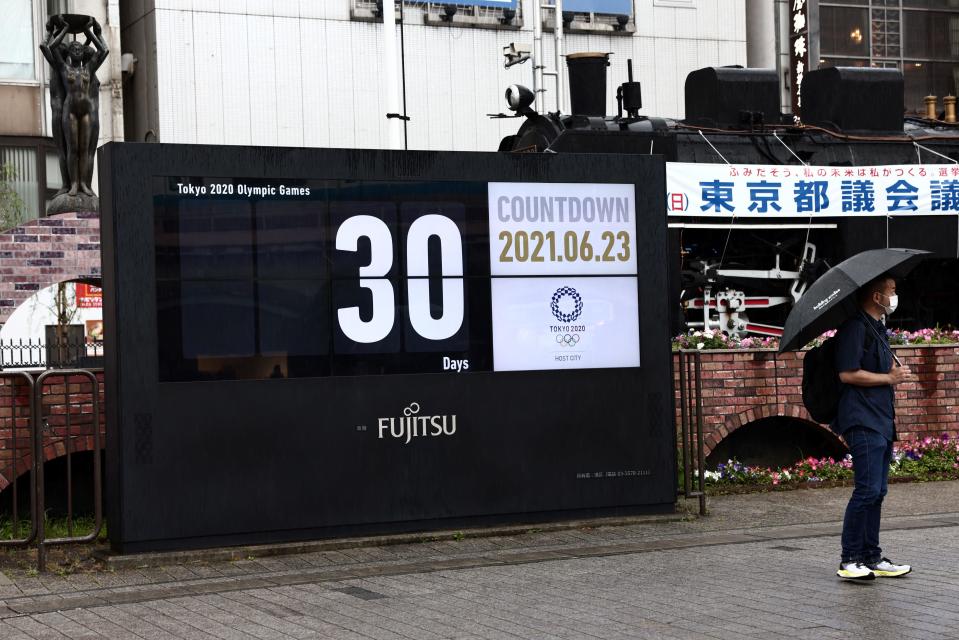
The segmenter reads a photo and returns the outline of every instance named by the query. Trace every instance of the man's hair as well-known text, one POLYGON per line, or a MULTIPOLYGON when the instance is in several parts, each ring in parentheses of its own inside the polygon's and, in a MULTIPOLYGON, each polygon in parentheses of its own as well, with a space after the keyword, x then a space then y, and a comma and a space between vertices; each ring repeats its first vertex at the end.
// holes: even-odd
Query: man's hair
POLYGON ((870 281, 865 285, 861 287, 858 293, 858 298, 861 305, 871 300, 872 294, 877 292, 881 293, 885 290, 886 282, 891 279, 896 280, 888 271, 870 281))

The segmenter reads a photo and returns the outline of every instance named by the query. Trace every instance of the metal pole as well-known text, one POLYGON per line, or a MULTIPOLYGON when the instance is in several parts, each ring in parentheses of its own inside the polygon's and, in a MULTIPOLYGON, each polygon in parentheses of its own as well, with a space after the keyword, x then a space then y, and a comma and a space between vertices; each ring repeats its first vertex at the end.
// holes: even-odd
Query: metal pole
POLYGON ((45 571, 46 561, 46 550, 44 546, 45 530, 45 524, 43 448, 43 421, 40 415, 41 405, 36 387, 31 395, 31 422, 33 427, 34 447, 33 461, 35 502, 36 506, 35 516, 36 520, 37 562, 37 570, 41 573, 45 571))
MULTIPOLYGON (((400 114, 400 103, 398 75, 396 33, 395 7, 394 0, 385 0, 383 11, 383 71, 385 78, 387 114, 400 114)), ((403 123, 400 119, 387 117, 388 149, 403 149, 403 123)))
POLYGON ((556 84, 556 108, 558 112, 563 113, 564 111, 563 107, 566 96, 564 74, 564 57, 565 53, 564 44, 563 11, 563 0, 555 0, 555 27, 554 32, 556 84))
POLYGON ((400 56, 402 95, 403 121, 403 126, 404 150, 408 150, 408 130, 407 95, 407 89, 405 67, 405 9, 404 0, 400 1, 400 56))
POLYGON ((682 459, 683 489, 683 496, 688 497, 690 490, 690 477, 688 443, 689 439, 688 434, 689 419, 687 413, 687 405, 689 402, 689 396, 687 388, 687 377, 686 373, 687 361, 686 355, 681 349, 679 352, 679 378, 681 419, 680 432, 682 459))
POLYGON ((703 418, 702 383, 701 351, 695 352, 695 376, 696 398, 696 440, 698 476, 699 510, 700 515, 705 516, 707 513, 706 504, 705 481, 704 473, 705 469, 703 418))
POLYGON ((537 113, 542 114, 544 110, 543 105, 543 61, 544 63, 542 36, 542 21, 541 0, 533 0, 533 68, 534 72, 533 77, 534 108, 537 113))

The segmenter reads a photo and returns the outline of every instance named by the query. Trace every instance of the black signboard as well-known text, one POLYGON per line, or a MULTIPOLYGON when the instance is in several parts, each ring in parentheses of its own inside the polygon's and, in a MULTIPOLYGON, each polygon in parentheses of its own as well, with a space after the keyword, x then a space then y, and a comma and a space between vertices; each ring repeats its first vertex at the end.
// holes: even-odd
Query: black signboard
POLYGON ((108 513, 112 546, 119 551, 156 550, 565 517, 670 510, 675 497, 675 466, 665 274, 664 164, 652 157, 524 155, 110 144, 100 151, 108 428, 108 513))

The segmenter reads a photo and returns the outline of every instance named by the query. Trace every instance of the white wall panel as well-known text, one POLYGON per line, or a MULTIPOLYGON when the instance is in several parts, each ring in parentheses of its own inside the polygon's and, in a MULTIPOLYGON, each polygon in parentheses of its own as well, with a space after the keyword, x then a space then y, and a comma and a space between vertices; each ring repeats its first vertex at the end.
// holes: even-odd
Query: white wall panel
MULTIPOLYGON (((382 70, 382 24, 350 20, 350 0, 156 0, 159 133, 163 141, 382 148, 387 146, 385 85, 382 70)), ((527 20, 521 32, 423 25, 420 8, 408 8, 405 29, 409 148, 495 150, 501 137, 515 133, 523 119, 489 120, 487 113, 507 112, 503 94, 508 84, 532 85, 532 63, 503 69, 502 48, 513 41, 532 45, 531 0, 524 0, 527 20)), ((685 75, 702 66, 745 63, 745 0, 697 0, 693 9, 653 5, 653 0, 636 0, 636 33, 632 37, 601 34, 567 34, 566 50, 612 52, 611 66, 607 71, 607 109, 614 115, 616 87, 626 80, 626 61, 633 58, 635 79, 643 84, 644 115, 682 117, 685 75)), ((547 76, 545 106, 555 110, 555 81, 547 76)), ((545 64, 554 69, 552 36, 544 33, 545 64)))
POLYGON ((676 40, 676 74, 674 78, 674 82, 677 88, 676 104, 675 111, 671 112, 677 117, 685 117, 685 80, 689 73, 701 67, 698 52, 697 41, 693 40, 676 40))
POLYGON ((327 39, 326 20, 301 19, 300 24, 301 40, 300 44, 303 57, 301 68, 301 82, 303 89, 303 145, 309 147, 330 147, 329 93, 327 39))
POLYGON ((467 29, 456 29, 450 42, 451 111, 449 115, 452 141, 451 149, 461 151, 478 149, 477 130, 476 124, 483 116, 478 112, 474 78, 478 74, 487 72, 486 67, 491 66, 482 59, 474 58, 474 36, 477 30, 467 29))
POLYGON ((277 144, 281 146, 304 146, 303 126, 304 114, 301 66, 304 62, 302 55, 300 21, 295 18, 276 17, 274 21, 274 32, 276 52, 275 66, 276 74, 275 108, 277 116, 277 144))
POLYGON ((222 14, 235 15, 247 15, 247 0, 193 0, 196 11, 218 12, 222 14))
POLYGON ((385 126, 387 109, 384 96, 381 100, 381 92, 385 92, 383 57, 381 52, 382 26, 369 23, 354 23, 352 30, 352 47, 350 53, 353 59, 354 74, 349 78, 343 77, 337 81, 352 85, 354 120, 355 146, 362 148, 388 148, 388 143, 385 126))
MULTIPOLYGON (((162 140, 166 142, 189 143, 196 143, 196 124, 198 109, 196 98, 196 84, 194 68, 195 49, 193 38, 193 13, 182 11, 169 12, 171 19, 167 29, 163 34, 164 48, 168 53, 168 62, 170 66, 171 80, 170 106, 173 116, 171 128, 164 130, 162 140)), ((158 40, 162 37, 158 34, 158 40)))
POLYGON ((722 30, 719 13, 728 14, 732 3, 728 0, 698 0, 695 9, 677 9, 677 24, 693 23, 685 30, 679 27, 680 37, 695 37, 705 40, 720 39, 730 39, 733 35, 732 30, 726 31, 722 30))
POLYGON ((635 13, 634 20, 636 27, 636 35, 641 37, 643 36, 654 37, 656 34, 656 25, 654 15, 653 0, 634 0, 634 9, 635 13))
MULTIPOLYGON (((453 125, 451 76, 454 66, 451 56, 453 32, 461 30, 456 28, 443 29, 424 27, 438 31, 437 35, 428 34, 427 48, 425 53, 429 60, 426 90, 430 96, 428 108, 430 149, 453 149, 453 125)), ((469 66, 457 61, 457 73, 471 73, 469 66)))
POLYGON ((249 57, 248 73, 251 90, 251 142, 255 145, 278 145, 277 126, 277 115, 275 95, 277 88, 274 30, 274 18, 265 16, 249 15, 246 22, 249 57))
POLYGON ((654 45, 655 49, 655 73, 657 92, 656 99, 657 105, 657 115, 666 115, 674 116, 681 114, 679 97, 682 93, 682 79, 678 77, 676 62, 676 46, 677 40, 668 38, 657 38, 654 45))
POLYGON ((175 141, 174 120, 174 100, 178 86, 174 78, 172 63, 172 45, 167 34, 172 31, 173 12, 158 10, 154 12, 157 36, 156 47, 157 65, 157 104, 159 130, 157 132, 160 141, 175 141))
MULTIPOLYGON (((483 72, 474 73, 474 108, 477 115, 477 145, 475 149, 481 151, 496 151, 500 138, 514 133, 520 120, 501 120, 488 118, 487 114, 492 113, 509 112, 504 98, 505 90, 511 83, 505 79, 509 72, 503 68, 504 59, 501 54, 504 47, 516 40, 516 34, 489 31, 474 38, 474 57, 483 67, 483 72), (509 122, 510 131, 502 130, 503 122, 509 122)), ((524 72, 531 67, 530 63, 513 67, 509 77, 516 78, 515 82, 529 85, 524 72)))
POLYGON ((718 33, 717 35, 718 39, 727 41, 735 39, 740 34, 736 34, 739 26, 744 30, 744 15, 738 15, 732 10, 734 3, 730 0, 724 0, 727 4, 727 10, 718 12, 717 17, 718 33))
POLYGON ((193 29, 195 46, 194 71, 196 82, 196 123, 197 129, 196 142, 203 144, 221 144, 225 143, 224 126, 224 106, 223 85, 225 81, 222 56, 225 50, 221 36, 221 17, 219 13, 195 12, 193 16, 193 29))
POLYGON ((259 53, 250 47, 248 43, 247 16, 239 14, 219 14, 224 51, 222 55, 224 73, 221 82, 223 98, 223 126, 225 138, 224 143, 231 144, 252 145, 252 123, 251 114, 252 106, 251 89, 250 56, 259 53))
POLYGON ((674 116, 659 107, 655 67, 655 40, 651 38, 632 38, 633 44, 634 66, 634 80, 641 82, 643 106, 639 113, 649 116, 674 116))
MULTIPOLYGON (((328 8, 329 3, 322 0, 299 0, 299 16, 302 18, 307 18, 324 19, 332 17, 328 15, 328 8)), ((348 12, 345 19, 349 18, 348 12)))
MULTIPOLYGON (((195 9, 194 4, 194 0, 155 0, 155 10, 165 9, 181 11, 192 11, 195 9)), ((202 5, 205 0, 197 0, 197 4, 202 5)), ((201 10, 199 7, 197 10, 201 10)))
POLYGON ((326 44, 328 65, 326 69, 326 80, 329 88, 327 109, 326 113, 329 120, 330 138, 330 147, 352 147, 356 145, 354 126, 354 113, 356 108, 353 89, 357 76, 354 76, 352 27, 352 23, 341 21, 326 21, 327 39, 326 44))
POLYGON ((720 60, 719 49, 719 42, 715 40, 696 40, 697 52, 697 68, 701 68, 709 66, 717 66, 720 60))
POLYGON ((745 42, 731 41, 718 41, 719 51, 719 65, 730 65, 737 64, 746 66, 746 47, 745 42))
POLYGON ((410 149, 438 149, 442 147, 431 145, 430 131, 431 133, 430 108, 431 97, 427 88, 430 68, 436 61, 436 55, 427 55, 427 35, 431 28, 423 26, 407 25, 405 32, 407 103, 407 115, 412 118, 407 124, 410 149))
MULTIPOLYGON (((659 38, 671 38, 678 37, 676 22, 677 18, 676 15, 678 10, 671 7, 653 6, 653 36, 659 38)), ((695 15, 689 15, 687 19, 695 19, 695 15)))

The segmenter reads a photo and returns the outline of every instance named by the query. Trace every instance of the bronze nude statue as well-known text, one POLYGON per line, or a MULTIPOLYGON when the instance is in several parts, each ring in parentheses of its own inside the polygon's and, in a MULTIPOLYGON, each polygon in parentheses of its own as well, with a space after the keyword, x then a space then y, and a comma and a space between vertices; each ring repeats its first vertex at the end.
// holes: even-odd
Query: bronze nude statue
POLYGON ((99 131, 99 96, 100 84, 96 72, 110 52, 103 39, 101 25, 92 17, 73 14, 62 14, 49 17, 46 27, 47 35, 40 49, 54 71, 50 81, 52 129, 58 150, 63 187, 48 206, 47 214, 71 211, 98 211, 99 203, 91 185, 99 131), (83 44, 75 37, 81 34, 87 38, 83 44), (64 42, 67 34, 75 36, 70 42, 64 42))

